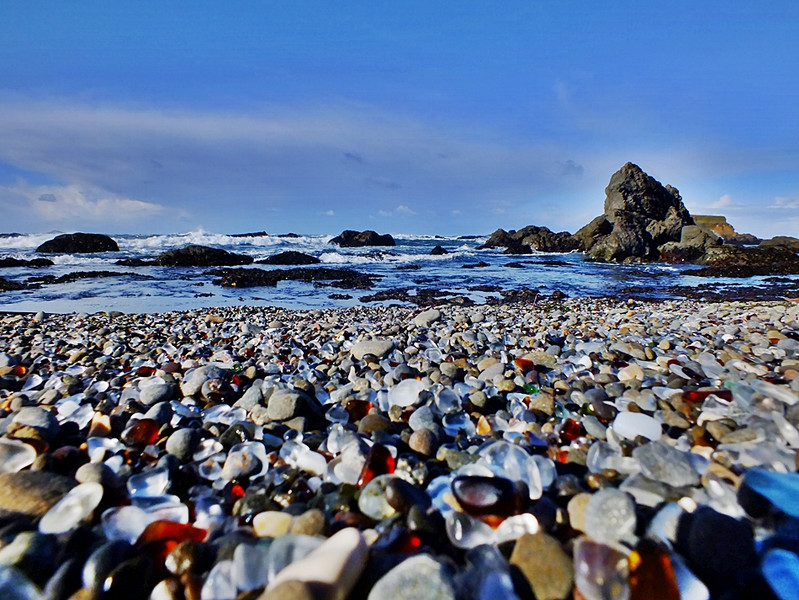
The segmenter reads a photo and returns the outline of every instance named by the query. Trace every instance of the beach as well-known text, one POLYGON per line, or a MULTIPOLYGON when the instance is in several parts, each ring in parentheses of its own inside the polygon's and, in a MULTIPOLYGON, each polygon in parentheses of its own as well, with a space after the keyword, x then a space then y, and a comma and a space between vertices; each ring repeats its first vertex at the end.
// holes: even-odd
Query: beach
POLYGON ((0 426, 3 589, 43 591, 47 598, 411 598, 634 598, 658 589, 656 598, 767 597, 796 579, 792 550, 796 545, 796 451, 799 439, 799 305, 794 301, 717 302, 540 296, 537 300, 497 305, 385 306, 303 311, 265 307, 228 307, 150 314, 5 314, 0 317, 0 426))

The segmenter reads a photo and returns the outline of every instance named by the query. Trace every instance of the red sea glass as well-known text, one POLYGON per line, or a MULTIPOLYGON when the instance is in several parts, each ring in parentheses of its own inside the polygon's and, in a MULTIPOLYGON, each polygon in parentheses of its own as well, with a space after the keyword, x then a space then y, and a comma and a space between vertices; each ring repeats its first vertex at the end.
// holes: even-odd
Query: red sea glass
POLYGON ((629 556, 630 575, 629 573, 630 600, 680 600, 681 596, 668 552, 655 541, 643 538, 629 556))
POLYGON ((562 423, 559 431, 561 440, 566 444, 570 443, 582 435, 582 428, 580 424, 573 419, 567 418, 562 423))
POLYGON ((142 418, 124 431, 121 436, 121 440, 127 445, 131 446, 142 447, 154 443, 157 439, 160 427, 156 421, 151 419, 142 418))
POLYGON ((708 396, 714 395, 720 399, 727 401, 732 401, 733 397, 731 390, 690 390, 683 392, 682 399, 687 402, 694 403, 700 403, 705 401, 708 396))
POLYGON ((523 358, 518 358, 514 360, 514 364, 525 374, 535 368, 534 362, 531 360, 523 358))
POLYGON ((190 540, 196 542, 202 542, 205 538, 207 534, 206 530, 189 525, 165 520, 159 520, 151 523, 146 527, 137 540, 136 545, 140 546, 149 542, 170 540, 179 543, 183 541, 190 540))
POLYGON ((395 460, 388 448, 380 444, 374 444, 368 454, 358 480, 358 487, 361 487, 379 475, 390 474, 394 472, 395 466, 395 460))

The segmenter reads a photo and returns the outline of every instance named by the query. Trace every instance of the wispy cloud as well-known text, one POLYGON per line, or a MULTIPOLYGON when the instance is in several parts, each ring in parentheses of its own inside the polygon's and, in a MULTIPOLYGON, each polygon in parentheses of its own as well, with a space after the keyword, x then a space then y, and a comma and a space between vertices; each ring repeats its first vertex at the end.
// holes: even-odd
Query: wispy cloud
POLYGON ((791 198, 787 197, 777 197, 774 202, 770 207, 770 208, 782 210, 788 210, 799 209, 799 197, 795 197, 791 198))
POLYGON ((732 195, 728 194, 724 194, 715 202, 710 206, 715 209, 721 209, 731 207, 733 203, 732 195))
POLYGON ((88 226, 127 226, 131 224, 161 218, 168 214, 178 220, 187 216, 184 212, 172 212, 164 205, 117 196, 109 196, 102 190, 87 188, 74 184, 63 186, 33 186, 20 182, 11 186, 0 186, 0 199, 9 199, 15 203, 17 212, 23 209, 42 224, 44 229, 55 227, 70 229, 80 229, 88 226))

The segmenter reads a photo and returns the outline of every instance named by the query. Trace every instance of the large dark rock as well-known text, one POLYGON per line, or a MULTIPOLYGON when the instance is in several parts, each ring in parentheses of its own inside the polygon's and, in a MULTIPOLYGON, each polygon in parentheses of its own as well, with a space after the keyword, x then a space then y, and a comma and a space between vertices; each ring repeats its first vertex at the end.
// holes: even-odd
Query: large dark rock
POLYGON ((330 243, 338 245, 342 247, 384 246, 396 246, 395 239, 389 234, 381 235, 372 230, 368 230, 360 232, 352 230, 345 230, 339 235, 330 240, 330 243))
POLYGON ((197 245, 190 245, 183 248, 167 251, 159 255, 155 260, 155 264, 162 266, 230 266, 249 264, 253 262, 253 257, 232 253, 221 249, 197 245))
POLYGON ((309 282, 316 282, 329 281, 331 286, 352 289, 370 289, 373 285, 373 277, 350 269, 304 268, 267 270, 249 268, 251 269, 220 269, 209 273, 221 277, 213 282, 224 287, 275 287, 279 281, 290 280, 309 282))
POLYGON ((94 253, 112 251, 120 251, 116 242, 108 236, 101 234, 73 233, 75 234, 63 234, 45 242, 36 249, 36 252, 43 253, 73 254, 86 253, 94 253))
POLYGON ((656 260, 660 257, 659 246, 669 242, 679 242, 683 227, 694 223, 677 190, 670 186, 664 186, 632 163, 627 163, 612 176, 605 192, 604 214, 597 218, 573 235, 579 247, 595 259, 608 261, 639 260, 656 260))
POLYGON ((317 264, 321 262, 318 258, 296 251, 286 251, 271 256, 265 259, 257 261, 258 264, 285 265, 302 265, 317 264))
POLYGON ((504 247, 507 254, 528 254, 533 251, 548 252, 569 252, 578 248, 578 243, 569 232, 553 232, 549 228, 530 225, 518 230, 507 231, 499 229, 493 233, 481 248, 493 248, 504 247))

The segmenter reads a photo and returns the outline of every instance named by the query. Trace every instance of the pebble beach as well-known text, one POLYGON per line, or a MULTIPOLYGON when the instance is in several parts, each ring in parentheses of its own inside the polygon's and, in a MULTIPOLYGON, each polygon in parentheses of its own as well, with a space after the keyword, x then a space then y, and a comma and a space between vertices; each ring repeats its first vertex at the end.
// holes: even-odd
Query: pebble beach
POLYGON ((153 314, 0 314, 0 596, 33 599, 409 599, 795 598, 799 592, 799 474, 799 304, 795 301, 710 302, 540 297, 533 302, 428 308, 390 306, 301 311, 266 307, 225 307, 153 314))

